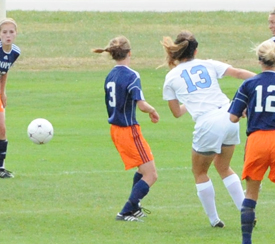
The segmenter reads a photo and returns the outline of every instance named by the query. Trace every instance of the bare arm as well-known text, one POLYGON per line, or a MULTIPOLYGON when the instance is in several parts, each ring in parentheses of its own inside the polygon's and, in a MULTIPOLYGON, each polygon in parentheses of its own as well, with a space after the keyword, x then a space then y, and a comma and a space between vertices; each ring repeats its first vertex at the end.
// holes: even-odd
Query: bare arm
POLYGON ((145 113, 149 113, 149 116, 151 120, 153 123, 157 123, 159 120, 159 116, 157 112, 154 107, 153 108, 150 104, 143 100, 139 100, 137 103, 138 108, 143 112, 145 113))
POLYGON ((187 112, 187 110, 185 106, 185 105, 178 103, 180 102, 176 99, 174 100, 169 100, 168 103, 169 107, 171 111, 174 116, 174 117, 178 118, 180 117, 187 112))
POLYGON ((234 123, 236 123, 241 119, 235 115, 231 114, 230 115, 230 121, 234 123))
POLYGON ((225 71, 224 76, 230 76, 235 78, 244 80, 254 76, 256 75, 256 73, 248 71, 249 70, 242 69, 231 67, 230 67, 225 71))
POLYGON ((8 73, 5 74, 1 76, 0 77, 0 91, 1 99, 4 109, 6 106, 7 102, 7 98, 5 90, 6 90, 6 85, 7 81, 8 73))
POLYGON ((242 118, 246 118, 247 116, 247 108, 245 108, 242 113, 242 115, 243 116, 239 117, 233 114, 230 114, 230 121, 234 123, 236 123, 242 118))

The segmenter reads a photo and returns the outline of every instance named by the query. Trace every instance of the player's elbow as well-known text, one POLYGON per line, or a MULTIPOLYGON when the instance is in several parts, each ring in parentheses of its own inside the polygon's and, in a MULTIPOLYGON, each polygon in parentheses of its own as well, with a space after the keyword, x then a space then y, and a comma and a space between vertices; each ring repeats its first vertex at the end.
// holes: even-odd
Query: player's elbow
POLYGON ((137 103, 139 110, 143 112, 147 112, 147 109, 148 107, 146 102, 142 100, 138 101, 137 103))
POLYGON ((233 123, 237 123, 239 121, 239 117, 235 116, 237 115, 230 114, 230 121, 233 123))
POLYGON ((174 115, 175 118, 179 118, 181 116, 179 115, 174 115))
POLYGON ((173 116, 176 118, 177 118, 181 117, 181 113, 179 113, 173 112, 173 116))

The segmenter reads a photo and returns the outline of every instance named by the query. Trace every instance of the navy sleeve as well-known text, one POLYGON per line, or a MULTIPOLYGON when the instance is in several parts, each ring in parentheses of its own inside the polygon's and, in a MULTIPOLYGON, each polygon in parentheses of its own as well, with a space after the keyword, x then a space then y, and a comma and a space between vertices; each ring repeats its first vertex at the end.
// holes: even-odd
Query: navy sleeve
POLYGON ((246 95, 244 85, 242 85, 238 90, 235 95, 230 107, 228 111, 229 113, 238 116, 236 117, 241 117, 244 110, 247 106, 248 100, 248 96, 246 95))

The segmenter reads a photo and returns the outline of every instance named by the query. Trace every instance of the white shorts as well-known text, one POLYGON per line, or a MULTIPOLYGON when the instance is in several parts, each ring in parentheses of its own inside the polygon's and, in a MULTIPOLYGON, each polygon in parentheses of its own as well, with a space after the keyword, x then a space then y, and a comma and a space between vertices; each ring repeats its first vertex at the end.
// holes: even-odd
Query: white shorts
POLYGON ((214 152, 218 154, 221 153, 221 149, 222 145, 235 145, 240 143, 239 130, 239 123, 232 123, 229 118, 228 108, 227 106, 224 108, 218 109, 214 111, 209 112, 206 114, 199 117, 196 122, 193 134, 193 142, 192 146, 195 151, 202 152, 214 152))

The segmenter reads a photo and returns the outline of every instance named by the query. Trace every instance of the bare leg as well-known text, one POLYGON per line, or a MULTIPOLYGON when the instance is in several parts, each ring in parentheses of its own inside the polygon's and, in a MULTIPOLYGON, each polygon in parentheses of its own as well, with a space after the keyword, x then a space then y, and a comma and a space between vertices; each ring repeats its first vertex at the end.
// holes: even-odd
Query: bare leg
POLYGON ((221 153, 216 155, 214 161, 214 165, 217 171, 221 177, 223 179, 229 176, 230 175, 235 173, 230 167, 230 162, 232 158, 234 152, 235 146, 223 146, 221 152, 221 153))
POLYGON ((237 174, 231 169, 230 164, 231 158, 232 158, 235 146, 223 146, 220 154, 217 154, 214 160, 214 165, 223 181, 225 186, 227 189, 237 208, 240 212, 242 205, 242 203, 244 199, 244 194, 240 179, 239 178, 237 174))
POLYGON ((143 175, 142 180, 144 180, 150 187, 156 182, 158 175, 157 177, 157 172, 154 161, 150 161, 150 162, 145 163, 139 166, 138 170, 137 172, 143 175))
POLYGON ((214 188, 212 182, 208 176, 207 173, 210 166, 215 156, 215 154, 209 155, 205 155, 197 152, 193 150, 192 153, 192 169, 195 179, 197 191, 197 194, 207 215, 212 226, 214 226, 223 227, 224 225, 220 220, 216 209, 215 198, 215 193, 214 188), (221 222, 223 226, 218 226, 217 224, 221 222))
POLYGON ((146 163, 139 166, 137 172, 142 175, 142 177, 133 187, 130 195, 128 200, 124 206, 120 213, 120 215, 125 215, 133 213, 140 210, 139 202, 147 195, 151 186, 156 182, 157 178, 157 174, 155 165, 154 161, 151 161, 146 163))

